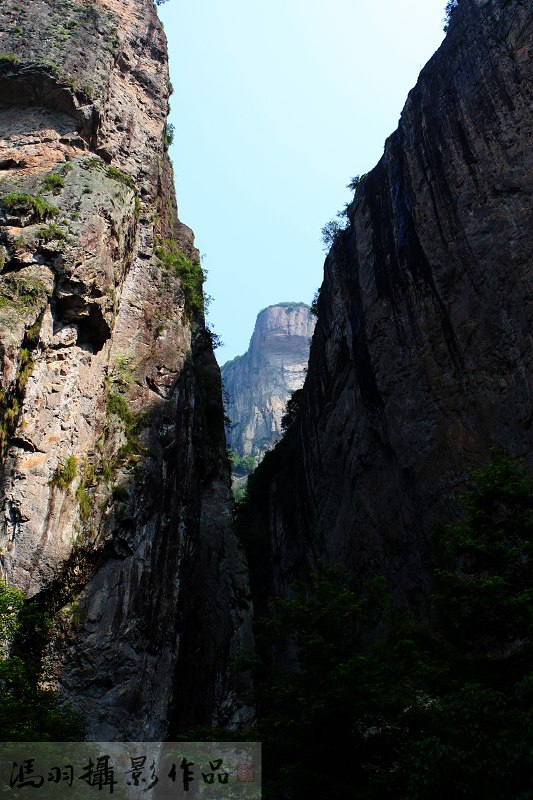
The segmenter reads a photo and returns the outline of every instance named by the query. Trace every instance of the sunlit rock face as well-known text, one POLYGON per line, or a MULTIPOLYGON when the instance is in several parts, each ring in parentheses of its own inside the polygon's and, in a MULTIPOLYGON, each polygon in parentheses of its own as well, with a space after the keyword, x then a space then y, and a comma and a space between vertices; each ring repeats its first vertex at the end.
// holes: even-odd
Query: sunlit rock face
POLYGON ((306 375, 310 343, 316 320, 307 305, 295 303, 282 303, 263 309, 258 315, 248 350, 245 354, 225 364, 221 369, 224 386, 227 393, 227 413, 232 423, 227 432, 228 443, 239 455, 260 457, 276 443, 282 433, 281 424, 287 401, 294 391, 302 387, 306 375))
POLYGON ((166 738, 174 725, 239 720, 246 711, 238 702, 228 671, 233 647, 249 638, 245 566, 232 532, 219 371, 205 330, 201 303, 190 304, 179 274, 163 253, 183 253, 202 279, 193 233, 178 220, 170 167, 164 144, 169 92, 166 41, 152 0, 98 0, 90 3, 67 0, 5 0, 0 21, 0 219, 1 493, 0 572, 39 602, 55 619, 45 650, 45 678, 86 715, 91 736, 102 739, 155 740, 166 738))
POLYGON ((326 260, 315 331, 299 417, 279 457, 273 478, 264 471, 264 503, 257 520, 271 532, 269 550, 262 553, 261 564, 276 563, 267 591, 284 591, 293 579, 323 558, 346 565, 359 584, 372 575, 386 575, 395 603, 425 614, 428 594, 428 539, 435 522, 452 520, 458 513, 457 499, 472 469, 488 462, 493 445, 532 461, 532 243, 533 150, 532 145, 533 5, 519 0, 460 1, 442 47, 424 68, 405 105, 397 131, 387 140, 382 160, 360 182, 349 210, 349 226, 337 237, 326 260))

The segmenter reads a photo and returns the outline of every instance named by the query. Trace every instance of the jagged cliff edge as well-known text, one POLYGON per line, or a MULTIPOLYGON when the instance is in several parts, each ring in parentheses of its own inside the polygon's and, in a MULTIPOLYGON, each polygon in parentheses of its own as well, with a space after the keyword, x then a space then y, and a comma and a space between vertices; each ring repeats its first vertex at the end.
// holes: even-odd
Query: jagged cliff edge
POLYGON ((237 723, 248 713, 238 702, 229 666, 234 647, 249 639, 249 605, 245 566, 232 531, 219 372, 204 325, 201 268, 191 231, 178 220, 165 136, 169 92, 166 41, 152 0, 100 0, 90 3, 71 0, 5 0, 0 27, 0 170, 0 302, 2 378, 1 483, 3 520, 0 536, 0 571, 54 616, 53 627, 45 644, 43 678, 86 715, 90 736, 101 739, 159 740, 190 724, 237 723))
POLYGON ((458 513, 457 498, 472 469, 488 462, 493 445, 533 462, 531 215, 533 184, 532 118, 533 6, 520 0, 462 0, 454 12, 445 42, 423 70, 405 105, 397 131, 387 140, 382 160, 361 180, 349 209, 349 226, 337 236, 328 256, 318 306, 319 315, 297 422, 255 474, 248 528, 257 532, 250 552, 256 608, 271 594, 285 594, 296 577, 305 576, 321 558, 344 565, 358 585, 374 575, 385 575, 395 604, 423 617, 427 614, 430 578, 428 540, 435 522, 453 520, 458 513))

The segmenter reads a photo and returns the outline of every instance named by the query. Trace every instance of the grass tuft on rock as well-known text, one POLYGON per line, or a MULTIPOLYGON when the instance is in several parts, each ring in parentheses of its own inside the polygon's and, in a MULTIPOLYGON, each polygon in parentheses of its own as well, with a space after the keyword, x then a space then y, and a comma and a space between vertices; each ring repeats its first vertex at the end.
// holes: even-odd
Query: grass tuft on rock
POLYGON ((39 195, 31 195, 23 193, 10 193, 0 196, 0 205, 6 209, 15 212, 28 212, 33 214, 38 221, 43 221, 50 216, 54 216, 59 213, 59 209, 55 206, 47 202, 44 198, 39 195))

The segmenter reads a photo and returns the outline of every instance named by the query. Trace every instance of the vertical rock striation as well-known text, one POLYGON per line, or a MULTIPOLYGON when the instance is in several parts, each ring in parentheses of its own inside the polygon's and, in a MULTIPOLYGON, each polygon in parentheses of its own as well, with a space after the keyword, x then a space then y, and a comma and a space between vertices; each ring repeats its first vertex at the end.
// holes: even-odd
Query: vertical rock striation
POLYGON ((46 679, 87 716, 91 736, 103 739, 164 739, 173 725, 237 721, 240 713, 229 674, 232 647, 248 636, 246 573, 232 530, 219 372, 203 322, 202 274, 192 232, 178 220, 165 137, 169 90, 166 43, 152 0, 17 0, 5 0, 0 27, 0 299, 2 527, 0 531, 0 571, 55 617, 45 654, 46 679))
POLYGON ((306 374, 310 342, 316 321, 307 305, 295 303, 281 303, 262 310, 258 315, 248 351, 224 365, 221 370, 224 387, 228 395, 227 412, 232 424, 227 436, 228 443, 240 455, 261 456, 274 445, 281 434, 281 421, 287 401, 293 392, 302 387, 306 374))
POLYGON ((349 210, 349 227, 337 236, 328 257, 318 307, 319 315, 299 417, 279 451, 260 470, 262 514, 257 523, 269 532, 270 544, 260 563, 276 563, 275 572, 262 578, 271 591, 283 591, 294 576, 323 557, 346 565, 359 583, 376 574, 386 574, 396 603, 424 615, 428 593, 427 542, 434 523, 457 515, 457 497, 471 469, 488 461, 493 445, 533 461, 532 346, 532 276, 531 272, 533 167, 532 131, 533 75, 533 6, 520 0, 461 0, 453 16, 446 40, 422 72, 405 105, 397 131, 387 140, 382 160, 361 180, 349 210))

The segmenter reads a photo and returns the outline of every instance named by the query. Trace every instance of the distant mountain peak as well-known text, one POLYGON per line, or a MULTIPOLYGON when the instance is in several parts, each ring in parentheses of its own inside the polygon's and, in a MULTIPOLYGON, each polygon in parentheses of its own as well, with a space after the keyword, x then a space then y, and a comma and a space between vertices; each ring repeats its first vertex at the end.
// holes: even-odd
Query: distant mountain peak
POLYGON ((263 308, 258 314, 248 350, 244 355, 237 357, 223 365, 221 371, 225 389, 228 395, 227 413, 233 423, 227 435, 228 444, 240 456, 254 456, 259 459, 267 450, 271 449, 281 434, 281 421, 287 401, 293 392, 301 387, 305 379, 310 343, 316 320, 307 304, 296 302, 283 302, 263 308))

